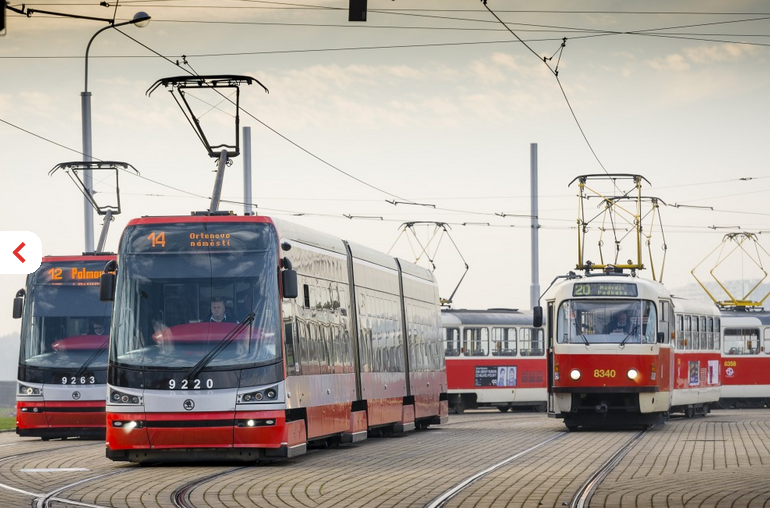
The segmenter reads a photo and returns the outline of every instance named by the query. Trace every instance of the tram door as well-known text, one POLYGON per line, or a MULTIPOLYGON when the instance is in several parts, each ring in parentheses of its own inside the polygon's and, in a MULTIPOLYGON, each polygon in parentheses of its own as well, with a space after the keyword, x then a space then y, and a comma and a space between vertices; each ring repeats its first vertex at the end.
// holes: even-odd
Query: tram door
POLYGON ((546 328, 546 335, 545 339, 546 343, 547 367, 547 413, 550 417, 555 415, 555 404, 553 390, 554 378, 554 341, 555 333, 553 327, 555 326, 554 311, 554 301, 548 302, 546 320, 545 324, 546 328))

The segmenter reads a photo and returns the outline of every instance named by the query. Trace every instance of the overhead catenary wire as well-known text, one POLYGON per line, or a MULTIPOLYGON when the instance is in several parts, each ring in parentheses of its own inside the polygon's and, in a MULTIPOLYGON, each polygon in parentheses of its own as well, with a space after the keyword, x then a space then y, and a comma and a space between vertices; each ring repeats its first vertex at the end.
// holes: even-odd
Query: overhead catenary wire
MULTIPOLYGON (((558 66, 554 68, 548 63, 548 59, 539 55, 536 51, 518 36, 487 4, 487 0, 481 0, 486 9, 518 40, 532 53, 540 59, 548 68, 553 74, 565 100, 569 110, 582 136, 591 152, 599 165, 605 173, 610 174, 598 156, 587 136, 572 106, 561 82, 559 78, 558 70, 558 66)), ((561 50, 565 48, 567 39, 563 38, 561 50)))
MULTIPOLYGON (((441 211, 448 211, 460 213, 464 213, 480 215, 487 215, 491 216, 494 215, 486 212, 482 212, 469 210, 462 210, 450 208, 442 208, 441 211)), ((170 188, 176 190, 180 192, 183 192, 189 195, 199 197, 205 197, 198 194, 188 192, 181 189, 166 185, 159 182, 155 182, 168 188, 170 188)), ((132 39, 134 39, 123 32, 120 33, 122 33, 128 37, 132 39)), ((73 150, 77 153, 81 153, 79 151, 73 150)), ((348 214, 348 215, 352 216, 356 214, 348 214)), ((306 214, 305 212, 297 212, 300 213, 306 214)), ((147 179, 148 180, 152 181, 153 180, 147 179)), ((60 145, 58 146, 62 146, 64 145, 60 145)), ((555 52, 554 55, 556 54, 555 52)), ((45 138, 40 138, 43 139, 45 138)))

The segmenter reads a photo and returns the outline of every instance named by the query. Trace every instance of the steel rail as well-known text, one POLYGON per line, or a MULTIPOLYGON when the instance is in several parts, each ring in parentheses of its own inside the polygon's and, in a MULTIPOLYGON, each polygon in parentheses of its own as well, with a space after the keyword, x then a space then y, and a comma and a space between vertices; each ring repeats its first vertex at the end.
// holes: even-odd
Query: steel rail
POLYGON ((564 432, 545 440, 494 465, 467 478, 450 489, 435 498, 423 508, 440 508, 446 505, 447 502, 474 483, 485 476, 506 465, 539 449, 553 441, 569 434, 564 432))
POLYGON ((580 488, 572 499, 569 505, 570 508, 585 508, 589 505, 591 497, 596 489, 606 477, 617 465, 622 459, 644 435, 647 429, 640 431, 629 439, 626 443, 598 468, 580 488))

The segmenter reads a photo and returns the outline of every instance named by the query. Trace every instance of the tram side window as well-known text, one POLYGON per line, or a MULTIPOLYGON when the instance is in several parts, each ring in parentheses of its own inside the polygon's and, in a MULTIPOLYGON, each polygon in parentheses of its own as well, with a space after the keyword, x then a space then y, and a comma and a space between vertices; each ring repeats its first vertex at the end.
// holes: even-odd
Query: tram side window
MULTIPOLYGON (((670 340, 669 327, 669 321, 670 305, 668 301, 662 300, 660 302, 660 313, 658 325, 659 327, 659 331, 663 333, 664 337, 664 343, 668 344, 670 340)), ((657 335, 654 340, 657 341, 657 335)))
POLYGON ((466 328, 464 331, 464 341, 465 349, 464 354, 467 356, 487 356, 489 349, 489 334, 487 328, 466 328))
POLYGON ((707 346, 707 350, 714 350, 715 348, 713 328, 713 318, 709 317, 710 318, 706 318, 706 324, 707 346))
POLYGON ((751 355, 758 354, 759 350, 759 329, 725 329, 724 334, 724 352, 729 355, 751 355))
POLYGON ((684 317, 681 315, 675 315, 675 332, 674 330, 675 337, 674 344, 676 348, 680 350, 684 349, 685 340, 684 337, 684 317))
POLYGON ((715 344, 714 351, 721 351, 721 323, 720 318, 714 318, 714 330, 713 334, 714 338, 714 346, 715 344))
POLYGON ((688 351, 693 349, 692 321, 691 316, 684 316, 684 329, 685 347, 688 351))
POLYGON ((458 328, 445 328, 445 356, 460 356, 460 332, 458 328))
POLYGON ((520 331, 520 343, 519 351, 521 356, 542 356, 544 353, 544 334, 542 329, 522 328, 520 331))
POLYGON ((770 348, 767 347, 768 342, 770 339, 770 327, 763 329, 763 347, 761 348, 765 353, 766 354, 770 354, 770 348))
POLYGON ((512 327, 508 328, 496 327, 492 329, 491 339, 492 337, 492 356, 515 356, 517 347, 516 343, 517 335, 517 329, 512 327))

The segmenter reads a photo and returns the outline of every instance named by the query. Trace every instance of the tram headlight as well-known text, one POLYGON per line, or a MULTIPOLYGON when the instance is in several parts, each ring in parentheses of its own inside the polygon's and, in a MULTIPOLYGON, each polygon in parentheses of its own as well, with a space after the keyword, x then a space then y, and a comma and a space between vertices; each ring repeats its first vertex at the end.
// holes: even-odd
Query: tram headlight
POLYGON ((631 380, 636 380, 639 374, 637 370, 633 368, 630 368, 627 373, 627 377, 631 380))
POLYGON ((34 387, 22 384, 19 384, 19 395, 32 396, 42 396, 43 392, 41 387, 34 387))
POLYGON ((111 403, 120 404, 132 404, 137 405, 142 403, 142 397, 136 395, 132 395, 121 392, 117 390, 111 389, 109 399, 111 403))
POLYGON ((275 401, 278 395, 278 391, 276 387, 270 387, 263 389, 241 394, 238 397, 238 403, 254 403, 275 401))
POLYGON ((145 422, 140 420, 136 421, 132 420, 133 421, 127 421, 115 420, 111 423, 113 427, 122 429, 128 432, 134 429, 143 429, 145 425, 145 422))
POLYGON ((581 374, 579 370, 577 369, 572 369, 570 372, 570 378, 575 381, 579 380, 581 376, 581 374))

